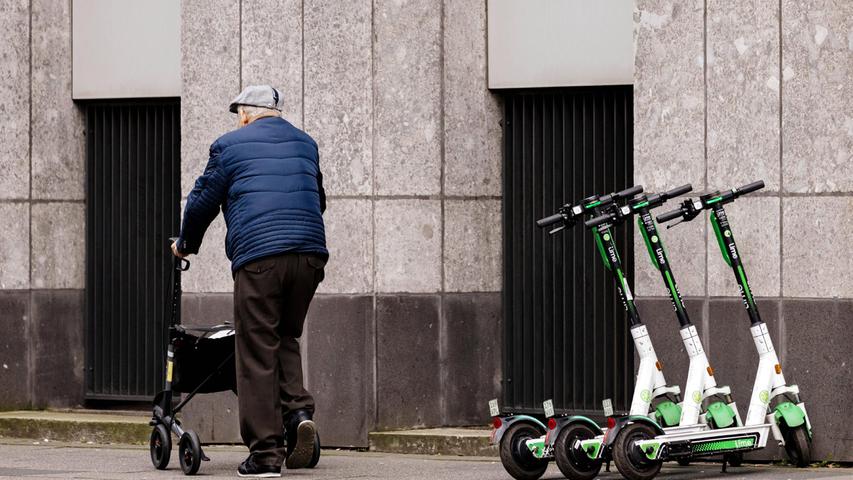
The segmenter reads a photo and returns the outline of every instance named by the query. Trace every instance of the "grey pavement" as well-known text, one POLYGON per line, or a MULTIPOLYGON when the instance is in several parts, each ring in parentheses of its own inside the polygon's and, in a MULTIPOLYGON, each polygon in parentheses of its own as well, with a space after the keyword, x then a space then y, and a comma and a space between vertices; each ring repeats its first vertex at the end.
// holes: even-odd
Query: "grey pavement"
MULTIPOLYGON (((169 469, 165 471, 154 471, 149 459, 147 447, 82 445, 26 442, 5 440, 0 446, 0 478, 67 479, 175 479, 184 477, 178 466, 175 451, 169 469)), ((404 455, 332 450, 325 450, 317 469, 309 470, 283 471, 282 478, 315 479, 351 479, 355 478, 455 480, 478 479, 511 480, 498 460, 490 458, 404 455)), ((659 477, 672 480, 693 479, 759 480, 837 478, 853 478, 853 469, 841 468, 815 468, 801 469, 764 465, 730 468, 728 474, 721 474, 719 464, 700 464, 687 467, 667 466, 659 477)), ((199 476, 206 479, 236 478, 236 466, 246 457, 246 449, 239 447, 212 446, 204 448, 211 461, 202 465, 199 476)), ((550 480, 563 478, 553 464, 544 478, 550 480)), ((614 467, 613 472, 602 474, 603 479, 621 479, 614 467)))

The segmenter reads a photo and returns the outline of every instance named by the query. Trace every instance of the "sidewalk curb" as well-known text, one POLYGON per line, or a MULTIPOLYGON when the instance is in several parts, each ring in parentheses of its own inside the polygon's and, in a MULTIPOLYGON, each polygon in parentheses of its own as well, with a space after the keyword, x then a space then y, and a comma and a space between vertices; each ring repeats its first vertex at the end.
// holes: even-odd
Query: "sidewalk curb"
POLYGON ((0 412, 0 437, 6 438, 30 439, 69 442, 108 444, 129 444, 136 445, 148 443, 151 430, 146 416, 99 413, 35 411, 0 412))
POLYGON ((391 453, 433 455, 494 457, 498 456, 497 448, 489 443, 490 430, 480 429, 444 428, 438 429, 429 429, 397 431, 373 432, 369 433, 369 451, 391 453))

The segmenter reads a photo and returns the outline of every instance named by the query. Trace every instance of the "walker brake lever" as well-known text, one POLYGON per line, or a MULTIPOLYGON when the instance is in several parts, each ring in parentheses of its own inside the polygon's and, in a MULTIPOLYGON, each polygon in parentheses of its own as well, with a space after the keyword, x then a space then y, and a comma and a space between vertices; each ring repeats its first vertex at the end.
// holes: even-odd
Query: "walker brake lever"
POLYGON ((566 228, 565 224, 555 228, 549 231, 549 235, 552 235, 566 228))

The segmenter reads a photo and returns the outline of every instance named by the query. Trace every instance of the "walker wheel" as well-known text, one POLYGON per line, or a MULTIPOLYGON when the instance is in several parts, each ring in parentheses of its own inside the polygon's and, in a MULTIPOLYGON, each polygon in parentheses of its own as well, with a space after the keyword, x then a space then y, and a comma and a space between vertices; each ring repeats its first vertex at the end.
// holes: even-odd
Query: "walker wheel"
POLYGON ((179 443, 179 458, 181 468, 185 475, 193 475, 198 472, 202 460, 201 445, 198 435, 194 431, 188 430, 181 437, 179 443))
POLYGON ((151 459, 152 463, 156 469, 162 470, 166 469, 170 460, 170 456, 172 447, 170 431, 162 424, 157 424, 152 431, 149 442, 151 459))

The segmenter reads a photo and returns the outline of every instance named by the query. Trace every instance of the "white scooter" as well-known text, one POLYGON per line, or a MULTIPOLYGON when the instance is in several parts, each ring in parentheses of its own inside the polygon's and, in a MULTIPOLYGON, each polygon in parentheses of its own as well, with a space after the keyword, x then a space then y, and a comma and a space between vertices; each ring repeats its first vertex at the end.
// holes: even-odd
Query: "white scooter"
MULTIPOLYGON (((537 419, 527 415, 501 414, 496 401, 489 403, 494 427, 491 443, 499 444, 501 460, 506 470, 515 478, 521 480, 533 480, 539 478, 546 470, 548 462, 553 456, 554 439, 561 435, 565 441, 592 439, 603 434, 603 430, 591 419, 582 415, 554 417, 550 402, 545 403, 546 416, 550 417, 547 428, 537 419)), ((680 417, 678 404, 680 387, 667 385, 646 328, 641 321, 615 245, 612 233, 609 228, 593 229, 594 240, 605 266, 613 276, 624 307, 627 313, 636 350, 641 358, 630 411, 634 416, 646 418, 653 417, 662 425, 676 426, 680 417)), ((603 196, 588 197, 576 205, 566 205, 557 213, 536 222, 540 228, 556 225, 551 234, 575 225, 589 215, 600 215, 603 207, 608 207, 612 201, 643 192, 640 185, 623 191, 603 196)), ((603 461, 601 455, 584 456, 579 459, 583 462, 575 466, 580 476, 571 478, 594 478, 600 470, 603 461)))
MULTIPOLYGON (((613 445, 624 429, 633 429, 636 423, 655 429, 658 433, 680 434, 733 426, 739 421, 736 404, 731 400, 730 387, 718 387, 695 326, 691 323, 676 283, 662 242, 650 213, 650 209, 661 205, 670 199, 689 192, 692 188, 689 184, 663 193, 637 196, 623 207, 614 202, 600 209, 606 213, 586 222, 586 226, 600 232, 606 232, 614 225, 630 219, 635 214, 639 215, 638 222, 653 265, 660 272, 680 326, 680 334, 689 358, 689 366, 684 401, 677 406, 671 403, 659 404, 654 415, 647 415, 648 410, 633 407, 627 416, 612 417, 612 412, 608 412, 608 429, 604 434, 588 439, 572 438, 571 431, 555 433, 554 456, 566 478, 586 479, 595 477, 590 470, 584 471, 577 467, 590 462, 609 460, 614 453, 613 445)), ((660 367, 653 350, 646 330, 643 326, 641 331, 633 329, 635 347, 641 359, 636 382, 634 401, 643 400, 654 380, 654 372, 660 367)))
POLYGON ((759 357, 759 364, 745 424, 717 430, 708 429, 696 432, 665 433, 646 424, 636 424, 621 431, 614 444, 614 461, 621 474, 630 480, 650 480, 658 473, 661 461, 672 459, 690 459, 698 457, 749 451, 765 447, 770 431, 784 448, 793 464, 804 466, 811 462, 811 425, 804 405, 799 398, 799 388, 795 385, 787 385, 766 326, 759 316, 723 205, 732 202, 741 195, 763 188, 764 183, 760 181, 721 193, 705 195, 696 200, 685 200, 679 209, 658 216, 657 220, 661 223, 680 218, 685 222, 694 219, 704 210, 711 210, 710 219, 725 261, 733 269, 743 301, 752 324, 750 329, 759 357))

